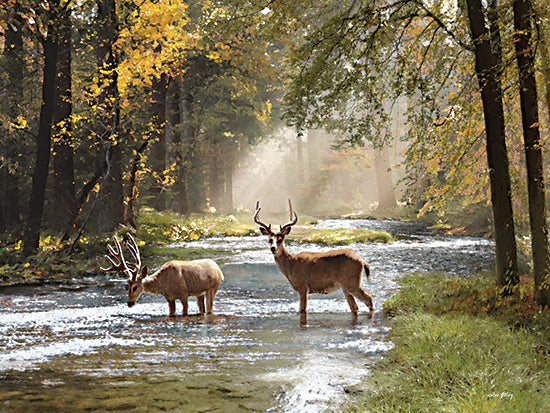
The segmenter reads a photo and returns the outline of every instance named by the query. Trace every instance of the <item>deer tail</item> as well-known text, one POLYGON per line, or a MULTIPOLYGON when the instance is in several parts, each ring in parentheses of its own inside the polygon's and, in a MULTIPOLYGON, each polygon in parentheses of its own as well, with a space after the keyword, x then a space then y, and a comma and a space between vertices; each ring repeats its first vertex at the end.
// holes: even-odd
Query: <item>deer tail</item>
POLYGON ((365 262, 363 262, 363 269, 365 272, 366 278, 367 276, 367 281, 371 282, 370 281, 370 269, 369 265, 365 262))

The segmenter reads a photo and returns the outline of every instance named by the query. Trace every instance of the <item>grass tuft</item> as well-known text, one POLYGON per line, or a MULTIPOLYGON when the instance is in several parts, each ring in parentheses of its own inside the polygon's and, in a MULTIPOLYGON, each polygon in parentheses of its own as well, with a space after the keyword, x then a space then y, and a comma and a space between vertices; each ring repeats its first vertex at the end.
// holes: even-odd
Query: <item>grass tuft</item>
POLYGON ((377 231, 369 229, 314 229, 303 227, 294 228, 288 239, 290 242, 301 243, 313 243, 321 245, 333 246, 346 245, 357 243, 373 242, 388 243, 393 241, 393 237, 389 233, 381 231, 377 231))

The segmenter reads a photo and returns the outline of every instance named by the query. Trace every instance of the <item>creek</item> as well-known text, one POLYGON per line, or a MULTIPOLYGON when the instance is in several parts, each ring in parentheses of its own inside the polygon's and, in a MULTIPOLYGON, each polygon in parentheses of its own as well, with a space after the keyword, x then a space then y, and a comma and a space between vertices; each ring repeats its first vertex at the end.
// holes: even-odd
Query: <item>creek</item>
MULTIPOLYGON (((361 391, 360 383, 369 380, 369 367, 393 345, 387 339, 389 325, 380 315, 382 304, 397 287, 398 277, 418 271, 443 271, 468 276, 493 265, 494 243, 487 239, 433 234, 421 225, 387 220, 324 220, 317 225, 324 228, 370 228, 387 231, 399 239, 389 244, 354 244, 350 245, 366 258, 371 268, 371 282, 363 281, 366 290, 373 296, 376 314, 373 320, 367 319, 367 308, 359 301, 359 323, 351 324, 348 304, 342 293, 310 296, 308 304, 308 326, 299 325, 298 296, 275 265, 265 237, 212 238, 166 247, 217 249, 216 258, 225 276, 217 295, 212 316, 200 316, 194 299, 190 299, 190 316, 168 318, 168 304, 162 296, 142 295, 134 308, 127 308, 126 280, 109 275, 96 274, 61 285, 0 287, 0 412, 78 412, 82 411, 145 412, 169 411, 192 412, 320 412, 338 410, 352 395, 361 391)), ((288 251, 322 251, 330 248, 311 244, 289 244, 288 251)), ((181 305, 178 301, 176 311, 181 314, 181 305)))

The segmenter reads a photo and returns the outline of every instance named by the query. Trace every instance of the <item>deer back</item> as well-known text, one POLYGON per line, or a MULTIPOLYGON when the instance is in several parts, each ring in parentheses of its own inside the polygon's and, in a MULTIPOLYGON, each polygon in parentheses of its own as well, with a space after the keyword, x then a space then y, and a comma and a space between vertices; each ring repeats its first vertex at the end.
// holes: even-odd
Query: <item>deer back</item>
POLYGON ((154 293, 174 295, 184 290, 190 295, 198 294, 218 286, 224 278, 218 265, 212 260, 208 259, 189 261, 173 260, 166 263, 154 273, 147 277, 143 281, 144 287, 149 291, 154 293))
POLYGON ((295 254, 290 254, 280 260, 276 260, 280 270, 286 275, 294 289, 300 289, 300 287, 307 286, 309 290, 316 292, 330 292, 337 288, 360 284, 363 266, 367 265, 365 261, 358 253, 351 249, 347 248, 318 253, 306 252, 295 254))

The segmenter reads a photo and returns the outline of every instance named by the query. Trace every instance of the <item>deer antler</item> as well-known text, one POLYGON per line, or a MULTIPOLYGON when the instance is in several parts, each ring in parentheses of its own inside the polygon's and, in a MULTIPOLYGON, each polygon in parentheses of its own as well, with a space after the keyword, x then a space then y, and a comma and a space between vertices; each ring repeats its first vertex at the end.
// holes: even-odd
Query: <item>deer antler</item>
POLYGON ((141 259, 139 249, 137 244, 131 234, 127 234, 127 238, 128 240, 126 243, 127 247, 135 262, 134 264, 127 264, 132 270, 132 272, 137 274, 141 268, 141 259))
POLYGON ((297 215, 293 210, 290 198, 288 201, 289 205, 290 215, 290 222, 284 225, 282 225, 280 230, 281 232, 288 227, 290 227, 296 224, 298 219, 297 215), (294 218, 293 220, 293 216, 294 214, 294 218))
POLYGON ((260 205, 259 201, 257 201, 256 207, 256 211, 254 215, 254 222, 256 223, 266 230, 270 232, 271 232, 271 224, 268 226, 259 220, 259 213, 261 209, 259 205, 260 205))
POLYGON ((141 265, 141 261, 139 258, 139 252, 134 240, 130 237, 133 243, 132 247, 129 246, 129 249, 136 262, 135 264, 128 264, 125 259, 123 253, 120 243, 116 237, 113 237, 114 249, 111 245, 107 245, 107 250, 110 255, 105 255, 105 258, 110 265, 110 268, 100 268, 101 271, 106 272, 123 272, 128 276, 129 280, 134 280, 139 272, 141 265), (132 249, 133 247, 137 252, 137 257, 132 249))

